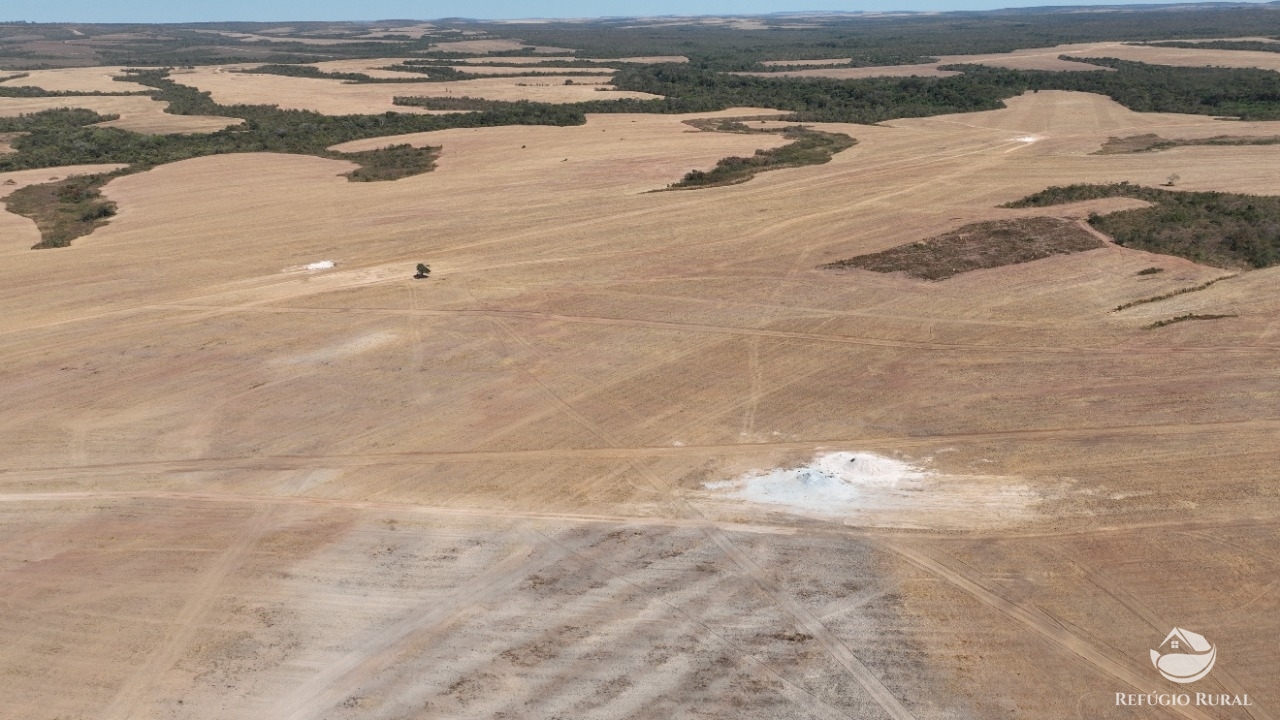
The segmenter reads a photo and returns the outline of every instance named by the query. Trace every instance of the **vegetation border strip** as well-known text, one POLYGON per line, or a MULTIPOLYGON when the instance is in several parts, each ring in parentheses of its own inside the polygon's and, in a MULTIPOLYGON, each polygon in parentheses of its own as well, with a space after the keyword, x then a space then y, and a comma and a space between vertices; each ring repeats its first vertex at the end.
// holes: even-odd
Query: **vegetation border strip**
POLYGON ((1112 312, 1119 312, 1140 305, 1153 303, 1169 299, 1185 294, 1205 290, 1222 281, 1228 280, 1239 276, 1239 274, 1232 274, 1216 278, 1196 286, 1186 287, 1159 295, 1128 302, 1116 307, 1112 312))

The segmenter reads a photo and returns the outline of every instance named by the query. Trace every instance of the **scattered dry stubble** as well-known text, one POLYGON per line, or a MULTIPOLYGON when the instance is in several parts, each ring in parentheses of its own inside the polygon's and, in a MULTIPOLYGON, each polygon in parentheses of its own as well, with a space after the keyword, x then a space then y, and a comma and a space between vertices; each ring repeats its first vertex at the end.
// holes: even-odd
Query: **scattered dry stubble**
POLYGON ((0 116, 10 117, 52 109, 65 108, 86 108, 102 115, 119 115, 118 119, 103 122, 99 126, 116 128, 147 134, 188 133, 209 133, 243 122, 237 118, 196 115, 178 115, 167 113, 168 103, 155 100, 147 96, 64 96, 59 97, 25 98, 0 98, 0 116))
MULTIPOLYGON (((837 67, 763 73, 740 73, 745 75, 793 77, 822 77, 840 79, 854 79, 874 77, 943 76, 951 73, 939 70, 940 66, 960 64, 981 64, 1017 70, 1066 71, 1095 71, 1101 69, 1096 66, 1062 59, 1064 55, 1074 57, 1109 57, 1152 64, 1190 67, 1215 66, 1280 70, 1280 53, 1189 48, 1172 48, 1135 45, 1119 42, 1096 42, 1017 50, 1012 52, 981 55, 956 55, 938 56, 938 63, 855 68, 837 67)), ((805 61, 774 61, 767 64, 783 67, 788 64, 838 64, 848 60, 830 59, 805 61)))
POLYGON ((447 52, 470 53, 488 53, 518 50, 527 47, 533 47, 532 53, 543 55, 550 55, 572 53, 573 49, 553 47, 532 46, 517 40, 493 38, 494 39, 479 39, 443 42, 432 45, 429 50, 447 52))
POLYGON ((572 56, 498 56, 496 57, 483 57, 463 58, 458 61, 465 64, 522 63, 540 63, 554 61, 572 61, 579 60, 596 63, 632 63, 649 64, 672 63, 688 63, 688 58, 684 56, 639 56, 616 58, 583 58, 572 56))
MULTIPOLYGON (((1175 154, 1185 187, 1272 193, 1280 147, 1182 148, 1167 154, 1091 155, 1108 137, 1157 131, 1164 138, 1222 131, 1211 118, 1136 114, 1095 95, 1043 92, 1010 100, 1008 110, 867 126, 816 125, 860 140, 829 164, 767 173, 746 184, 691 193, 643 192, 780 137, 690 132, 680 116, 593 116, 585 127, 455 130, 380 141, 444 146, 437 171, 391 183, 347 184, 344 163, 304 156, 242 155, 201 158, 118 179, 105 192, 120 208, 112 223, 66 251, 0 252, 0 349, 6 368, 0 427, 1 690, 15 716, 250 718, 393 716, 669 717, 687 712, 745 717, 876 717, 880 689, 900 699, 918 720, 964 717, 1122 717, 1112 693, 1149 690, 1148 648, 1177 623, 1219 642, 1224 672, 1260 707, 1276 706, 1276 534, 1277 270, 1258 271, 1199 292, 1109 316, 1119 303, 1210 279, 1219 271, 1161 257, 1162 274, 1136 277, 1154 258, 1118 247, 962 274, 942 283, 813 269, 823 262, 902 245, 972 222, 1029 216, 995 206, 1058 183, 1164 180, 1175 154), (929 496, 833 523, 698 500, 706 483, 844 448, 900 456, 936 472, 1034 491, 1033 518, 1011 525, 998 491, 929 496), (1239 318, 1142 331, 1144 324, 1186 312, 1239 314, 1239 318), (329 272, 295 269, 319 259, 338 262, 329 272), (431 281, 410 278, 421 261, 433 266, 431 281)), ((1061 209, 1075 218, 1107 205, 1089 203, 1061 209)))
MULTIPOLYGON (((394 105, 393 99, 398 96, 454 96, 506 101, 527 100, 556 103, 625 98, 650 99, 658 96, 645 93, 613 90, 597 91, 597 87, 609 88, 605 77, 590 75, 575 75, 571 69, 562 74, 534 77, 494 77, 448 82, 392 83, 349 83, 338 80, 306 78, 236 72, 255 65, 207 66, 192 71, 172 73, 175 81, 211 92, 214 100, 222 104, 273 104, 285 109, 304 109, 332 115, 355 114, 375 114, 387 111, 425 113, 434 112, 420 108, 394 105), (566 85, 565 80, 573 80, 574 84, 566 85)), ((398 77, 413 77, 405 73, 393 73, 398 77)))
POLYGON ((27 71, 23 77, 5 81, 0 84, 14 86, 35 86, 49 91, 66 92, 144 92, 152 89, 136 83, 114 80, 123 74, 124 67, 109 67, 95 66, 91 67, 40 70, 27 71))

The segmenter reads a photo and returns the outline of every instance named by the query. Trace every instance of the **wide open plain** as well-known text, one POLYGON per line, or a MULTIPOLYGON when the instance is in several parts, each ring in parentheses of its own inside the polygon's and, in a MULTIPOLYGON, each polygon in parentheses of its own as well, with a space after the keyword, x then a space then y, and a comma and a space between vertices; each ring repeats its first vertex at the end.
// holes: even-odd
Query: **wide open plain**
MULTIPOLYGON (((651 99, 657 96, 645 93, 612 89, 607 77, 588 74, 574 74, 570 69, 563 74, 531 77, 488 77, 446 82, 424 82, 360 84, 331 79, 304 78, 239 72, 256 64, 229 66, 205 66, 172 74, 177 81, 211 93, 212 99, 222 104, 272 104, 284 109, 300 109, 335 115, 359 113, 400 112, 432 112, 419 108, 394 105, 394 97, 402 96, 466 97, 505 101, 529 100, 538 102, 563 103, 624 98, 651 99)), ((412 74, 396 73, 397 77, 413 78, 412 74)))
POLYGON ((1021 49, 1012 52, 977 55, 944 55, 937 58, 939 62, 904 65, 860 67, 827 67, 785 71, 786 65, 838 65, 841 59, 764 63, 784 70, 764 73, 739 73, 767 77, 822 77, 840 79, 913 76, 934 77, 951 75, 955 73, 938 69, 943 66, 962 64, 977 64, 1019 70, 1065 71, 1096 71, 1099 67, 1062 58, 1111 58, 1160 65, 1187 67, 1212 66, 1280 70, 1280 53, 1253 51, 1163 47, 1117 42, 1098 42, 1062 45, 1046 48, 1021 49))
POLYGON ((0 604, 0 716, 15 718, 817 718, 1274 718, 1280 715, 1280 541, 1276 478, 1280 465, 1280 269, 1250 271, 1201 291, 1112 313, 1118 305, 1228 275, 1227 271, 1114 246, 930 281, 818 265, 927 238, 976 221, 1048 214, 1077 219, 1135 203, 1112 200, 1027 211, 996 207, 1054 184, 1123 181, 1155 186, 1177 172, 1181 188, 1276 194, 1280 147, 1184 147, 1157 153, 1093 155, 1109 138, 1154 133, 1167 138, 1278 134, 1274 125, 1131 112, 1098 95, 1046 91, 1010 100, 1008 110, 868 125, 818 125, 859 139, 829 164, 771 172, 734 187, 651 193, 722 157, 782 144, 780 136, 697 132, 675 115, 593 115, 585 126, 455 130, 347 144, 344 151, 402 142, 443 147, 436 171, 390 183, 347 183, 347 162, 254 153, 200 158, 117 179, 105 188, 120 214, 69 249, 29 251, 36 229, 10 214, 0 223, 0 604), (872 453, 914 465, 923 480, 867 490, 863 499, 813 512, 737 499, 722 483, 834 452, 872 453), (1194 690, 1250 695, 1250 708, 1117 708, 1115 694, 1180 690, 1156 674, 1147 655, 1175 625, 1207 635, 1220 649, 1215 671, 1194 690), (1189 312, 1237 316, 1147 330, 1150 323, 1189 312), (416 262, 431 264, 430 280, 411 279, 416 262))

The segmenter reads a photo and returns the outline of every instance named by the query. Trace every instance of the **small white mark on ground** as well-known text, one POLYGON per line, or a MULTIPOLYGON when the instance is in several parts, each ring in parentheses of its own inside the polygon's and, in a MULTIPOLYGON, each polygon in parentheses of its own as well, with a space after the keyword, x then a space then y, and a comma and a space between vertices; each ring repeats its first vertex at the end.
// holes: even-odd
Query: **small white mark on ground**
POLYGON ((392 331, 377 331, 363 335, 333 346, 310 352, 296 354, 271 360, 272 364, 323 364, 358 355, 378 347, 391 343, 397 339, 397 334, 392 331))
POLYGON ((733 516, 750 506, 765 512, 779 512, 857 525, 911 528, 969 528, 996 527, 1033 518, 1038 504, 1051 496, 1062 497, 1063 488, 1032 488, 1020 476, 958 475, 926 469, 924 459, 908 460, 867 452, 821 451, 805 463, 748 472, 731 479, 704 483, 697 501, 710 511, 733 516))
POLYGON ((323 260, 301 265, 296 265, 283 268, 281 272, 287 273, 314 272, 324 270, 333 269, 337 263, 332 260, 323 260))
POLYGON ((868 490, 905 489, 927 478, 931 474, 899 460, 870 453, 836 452, 819 456, 805 465, 748 475, 732 480, 708 483, 704 486, 710 490, 728 490, 727 496, 752 502, 786 506, 802 510, 825 512, 836 512, 858 505, 858 501, 868 490))

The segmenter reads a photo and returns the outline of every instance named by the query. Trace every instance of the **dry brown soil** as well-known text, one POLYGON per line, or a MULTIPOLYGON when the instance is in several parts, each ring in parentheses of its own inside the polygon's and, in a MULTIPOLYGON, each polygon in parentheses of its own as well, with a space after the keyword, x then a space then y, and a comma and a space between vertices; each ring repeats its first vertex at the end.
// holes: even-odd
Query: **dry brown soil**
MULTIPOLYGON (((453 130, 403 139, 444 148, 435 172, 390 183, 347 183, 348 163, 303 156, 227 155, 181 162, 113 181, 104 192, 120 206, 110 224, 64 250, 31 251, 21 218, 0 217, 0 717, 26 720, 528 718, 1219 718, 1264 720, 1280 716, 1280 488, 1279 270, 1253 271, 1198 292, 1112 314, 1120 303, 1207 281, 1221 271, 1113 246, 929 281, 818 265, 935 236, 974 222, 1044 214, 996 207, 1055 183, 1128 181, 1154 185, 1176 171, 1184 188, 1275 194, 1280 147, 1185 147, 1158 154, 1092 155, 1110 137, 1156 133, 1169 139, 1222 133, 1211 118, 1133 113, 1099 96, 1045 91, 1012 100, 1007 110, 864 126, 816 125, 861 141, 828 164, 770 172, 741 185, 679 193, 645 192, 782 138, 692 131, 677 115, 595 116, 584 126, 453 130), (894 455, 934 474, 911 492, 883 488, 835 516, 812 517, 730 499, 706 484, 840 450, 894 455), (1249 694, 1251 708, 1117 708, 1115 693, 1184 690, 1156 675, 1148 654, 1175 625, 1203 634, 1220 648, 1215 671, 1190 691, 1249 694), (1143 330, 1154 321, 1191 312, 1239 317, 1143 330), (416 262, 432 265, 431 280, 412 280, 416 262)), ((1066 219, 1131 203, 1114 200, 1051 209, 1066 219)), ((1276 135, 1266 123, 1235 123, 1231 134, 1276 135)))
POLYGON ((0 154, 15 152, 12 143, 27 133, 13 132, 11 133, 0 133, 0 154))
MULTIPOLYGON (((521 41, 508 39, 477 39, 445 42, 432 45, 430 49, 438 51, 468 53, 489 53, 516 50, 531 46, 521 41)), ((534 53, 547 55, 571 53, 572 49, 555 47, 532 46, 534 53)))
POLYGON ((103 127, 114 127, 147 134, 186 133, 202 133, 213 132, 243 121, 236 118, 198 115, 176 115, 165 112, 168 103, 155 100, 151 96, 71 96, 28 98, 0 98, 0 116, 10 117, 57 108, 86 108, 103 115, 119 115, 118 119, 108 121, 98 124, 103 127))
MULTIPOLYGON (((395 96, 449 96, 511 101, 526 99, 540 102, 563 103, 605 99, 632 98, 646 99, 657 97, 646 93, 613 90, 606 77, 595 75, 575 75, 571 69, 562 74, 532 77, 490 77, 452 82, 392 83, 359 84, 330 79, 301 78, 275 75, 236 72, 256 64, 227 66, 204 66, 188 71, 175 71, 171 77, 178 82, 211 92, 214 100, 222 104, 274 104, 284 109, 305 109, 327 114, 374 114, 388 111, 431 113, 421 108, 397 106, 392 103, 395 96), (574 84, 566 85, 565 80, 573 80, 574 84)), ((383 73, 402 78, 413 75, 389 72, 383 73)))
POLYGON ((0 82, 0 85, 19 86, 35 86, 49 91, 66 92, 130 92, 147 91, 152 89, 137 83, 117 81, 113 79, 123 74, 124 67, 99 67, 90 67, 26 71, 23 76, 0 82))
POLYGON ((560 60, 584 60, 590 62, 607 63, 620 62, 654 64, 659 63, 683 63, 688 62, 688 58, 684 56, 643 56, 603 59, 581 58, 572 56, 538 57, 514 57, 501 56, 489 58, 480 57, 459 59, 459 62, 474 64, 497 63, 537 63, 560 60))
MULTIPOLYGON (((982 55, 960 55, 938 56, 939 63, 855 68, 837 67, 762 73, 740 73, 764 76, 801 77, 819 77, 850 79, 873 77, 926 76, 944 76, 950 73, 937 69, 941 66, 959 64, 981 64, 1021 70, 1074 71, 1098 70, 1097 66, 1060 59, 1063 55, 1075 57, 1109 57, 1152 64, 1195 67, 1206 65, 1280 70, 1280 53, 1267 52, 1143 46, 1117 42, 1097 42, 1018 50, 1013 52, 982 55)), ((829 61, 811 60, 802 64, 815 64, 829 61)), ((847 61, 830 59, 833 64, 847 61)))

